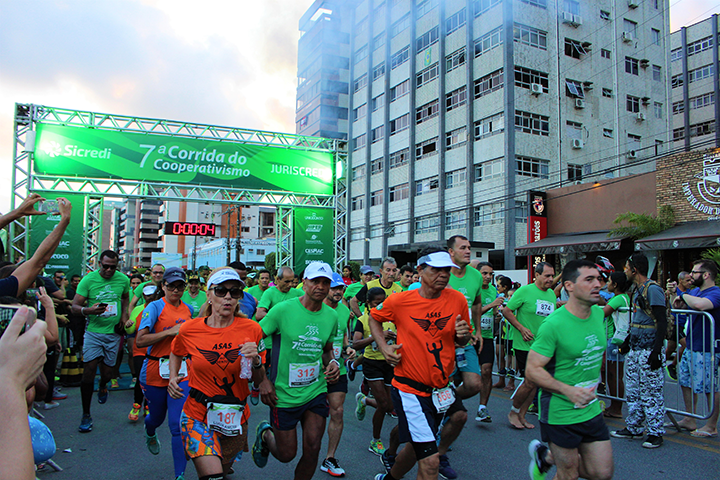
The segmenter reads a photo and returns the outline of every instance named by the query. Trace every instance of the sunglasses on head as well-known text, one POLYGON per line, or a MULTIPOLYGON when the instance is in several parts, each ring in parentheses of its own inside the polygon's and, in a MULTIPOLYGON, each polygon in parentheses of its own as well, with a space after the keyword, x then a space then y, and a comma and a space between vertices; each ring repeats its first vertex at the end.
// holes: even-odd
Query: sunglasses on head
POLYGON ((229 291, 232 298, 237 299, 241 298, 243 296, 243 292, 242 288, 238 287, 229 288, 220 286, 212 288, 216 296, 222 298, 226 296, 229 291))

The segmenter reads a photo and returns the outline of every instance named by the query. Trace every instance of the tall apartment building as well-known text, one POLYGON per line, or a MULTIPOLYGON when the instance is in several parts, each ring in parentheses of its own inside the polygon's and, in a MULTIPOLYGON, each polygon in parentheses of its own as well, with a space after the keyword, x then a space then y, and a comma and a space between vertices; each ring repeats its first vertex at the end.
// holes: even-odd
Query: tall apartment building
MULTIPOLYGON (((348 133, 350 156, 350 260, 380 259, 394 245, 421 245, 461 233, 474 241, 493 242, 497 249, 490 256, 498 265, 515 269, 514 247, 526 243, 526 192, 653 170, 652 157, 670 137, 668 61, 669 0, 624 1, 528 0, 352 0, 342 9, 333 10, 330 2, 316 1, 306 15, 310 19, 323 9, 330 10, 340 26, 349 26, 349 58, 348 133)), ((311 60, 302 43, 313 29, 309 28, 300 40, 298 57, 311 60)), ((307 63, 299 67, 300 81, 309 77, 307 63)), ((315 82, 322 81, 325 70, 316 66, 315 82)), ((302 116, 298 115, 298 132, 302 132, 302 116)))
POLYGON ((718 26, 719 16, 716 14, 702 21, 672 33, 670 40, 671 48, 672 125, 674 146, 689 149, 699 147, 708 148, 714 146, 720 147, 720 130, 716 127, 720 120, 720 109, 716 97, 720 87, 720 74, 718 64, 720 57, 718 42, 718 26))
POLYGON ((152 267, 152 252, 161 252, 162 248, 158 244, 160 237, 160 209, 164 202, 157 200, 143 199, 135 202, 136 206, 135 212, 136 218, 136 222, 134 234, 134 245, 133 266, 152 267))

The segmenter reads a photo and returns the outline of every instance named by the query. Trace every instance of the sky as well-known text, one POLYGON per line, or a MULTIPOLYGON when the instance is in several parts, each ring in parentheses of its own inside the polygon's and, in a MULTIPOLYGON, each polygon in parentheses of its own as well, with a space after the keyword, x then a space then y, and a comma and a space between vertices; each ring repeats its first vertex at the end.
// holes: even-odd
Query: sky
MULTIPOLYGON (((298 21, 314 0, 72 0, 0 0, 0 173, 0 213, 9 211, 12 163, 13 111, 16 102, 110 113, 294 133, 298 21)), ((671 0, 671 31, 699 21, 720 10, 720 0, 671 0)))

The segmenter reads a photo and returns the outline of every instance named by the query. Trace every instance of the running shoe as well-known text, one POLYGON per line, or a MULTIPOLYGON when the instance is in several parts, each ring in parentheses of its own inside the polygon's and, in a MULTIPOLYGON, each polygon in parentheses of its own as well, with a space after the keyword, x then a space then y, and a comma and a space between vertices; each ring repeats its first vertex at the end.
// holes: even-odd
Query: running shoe
POLYGON ((67 398, 68 396, 60 391, 59 387, 54 387, 53 392, 52 400, 62 400, 67 398))
POLYGON ((652 435, 648 435, 645 441, 643 442, 642 447, 650 449, 658 448, 658 447, 662 446, 663 442, 663 438, 660 436, 652 435))
POLYGON ((109 393, 107 388, 102 388, 98 390, 98 401, 101 405, 106 403, 108 399, 109 393))
POLYGON ((81 433, 87 433, 92 431, 93 426, 92 417, 88 414, 83 414, 80 425, 77 430, 81 433))
POLYGON ((177 480, 185 480, 184 474, 182 474, 178 476, 174 479, 177 480))
POLYGON ((50 401, 52 402, 45 402, 43 408, 45 410, 50 410, 59 407, 60 405, 59 403, 55 401, 50 401))
POLYGON ((263 438, 264 431, 272 428, 268 421, 261 421, 256 430, 256 438, 252 448, 252 455, 254 463, 260 468, 264 468, 268 462, 269 450, 263 438))
POLYGON ((130 383, 129 388, 133 389, 135 386, 137 382, 137 378, 135 377, 133 377, 130 383))
POLYGON ((347 359, 346 359, 345 363, 346 367, 348 380, 353 381, 354 381, 356 374, 356 370, 352 367, 353 363, 353 360, 347 359))
POLYGON ((335 477, 341 477, 345 476, 345 471, 339 465, 338 460, 332 457, 330 457, 325 459, 320 467, 321 471, 325 472, 335 477))
POLYGON ((110 388, 115 389, 119 388, 119 384, 117 379, 111 379, 110 382, 110 388))
POLYGON ((475 419, 478 422, 488 423, 492 423, 492 419, 488 412, 488 409, 485 407, 478 409, 475 419))
POLYGON ((128 416, 128 420, 131 422, 136 422, 138 421, 141 408, 142 408, 140 404, 134 403, 132 408, 131 411, 128 416))
POLYGON ((382 454, 381 459, 381 461, 383 465, 387 472, 388 473, 389 473, 395 463, 396 456, 388 454, 386 449, 386 451, 382 454))
POLYGON ((508 368, 507 371, 507 377, 514 377, 516 374, 515 370, 511 368, 508 368))
POLYGON ((668 364, 666 367, 666 371, 668 375, 672 380, 677 381, 678 377, 676 365, 672 364, 668 364))
POLYGON ((259 401, 259 389, 254 385, 253 384, 251 391, 250 400, 252 405, 258 405, 259 401))
POLYGON ((398 418, 398 416, 395 410, 390 411, 388 414, 391 418, 396 419, 398 418))
POLYGON ((537 416, 539 415, 539 410, 537 406, 533 403, 534 404, 531 404, 526 413, 537 416))
POLYGON ((508 374, 507 369, 503 368, 504 369, 500 369, 497 374, 499 376, 504 376, 508 374))
POLYGON ((365 417, 366 411, 366 406, 364 402, 366 395, 359 391, 356 395, 356 405, 355 414, 358 421, 363 421, 365 417))
POLYGON ((440 455, 439 475, 446 479, 452 480, 458 478, 456 471, 450 466, 449 459, 446 455, 440 455))
POLYGON ((531 480, 543 480, 547 477, 547 473, 551 467, 551 465, 545 461, 547 451, 549 448, 537 440, 532 440, 528 446, 528 450, 531 460, 529 466, 529 474, 531 480))
POLYGON ((145 417, 149 415, 149 408, 147 404, 144 407, 144 413, 143 411, 144 417, 145 417))
POLYGON ((627 428, 625 428, 621 430, 611 431, 610 434, 613 438, 629 439, 643 438, 643 433, 636 434, 632 434, 627 428))
POLYGON ((146 445, 151 454, 158 455, 160 451, 161 446, 158 438, 156 433, 151 436, 147 433, 147 429, 145 429, 146 445))
POLYGON ((384 480, 386 476, 386 474, 380 473, 381 474, 377 474, 374 478, 374 480, 384 480))
POLYGON ((385 449, 380 439, 375 440, 374 438, 369 445, 368 450, 376 455, 380 456, 384 453, 385 449))

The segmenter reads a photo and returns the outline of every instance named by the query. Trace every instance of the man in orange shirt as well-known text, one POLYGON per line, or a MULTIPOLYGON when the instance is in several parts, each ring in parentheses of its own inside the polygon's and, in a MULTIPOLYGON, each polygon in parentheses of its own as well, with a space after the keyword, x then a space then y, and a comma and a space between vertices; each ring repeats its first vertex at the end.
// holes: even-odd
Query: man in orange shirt
POLYGON ((430 248, 422 252, 418 261, 421 281, 421 288, 392 295, 376 308, 370 311, 370 330, 386 360, 395 367, 392 383, 392 398, 399 420, 398 431, 400 443, 410 443, 412 448, 405 447, 398 454, 394 464, 387 474, 378 474, 374 480, 392 480, 401 478, 418 462, 418 479, 437 479, 441 456, 458 436, 467 418, 467 412, 460 399, 456 397, 450 377, 455 368, 455 343, 464 346, 470 339, 469 316, 466 298, 459 292, 447 287, 452 266, 457 268, 446 251, 440 248, 430 248), (394 322, 398 330, 396 344, 388 345, 384 340, 381 323, 394 322), (440 446, 436 442, 436 434, 445 416, 448 420, 443 428, 440 446))

